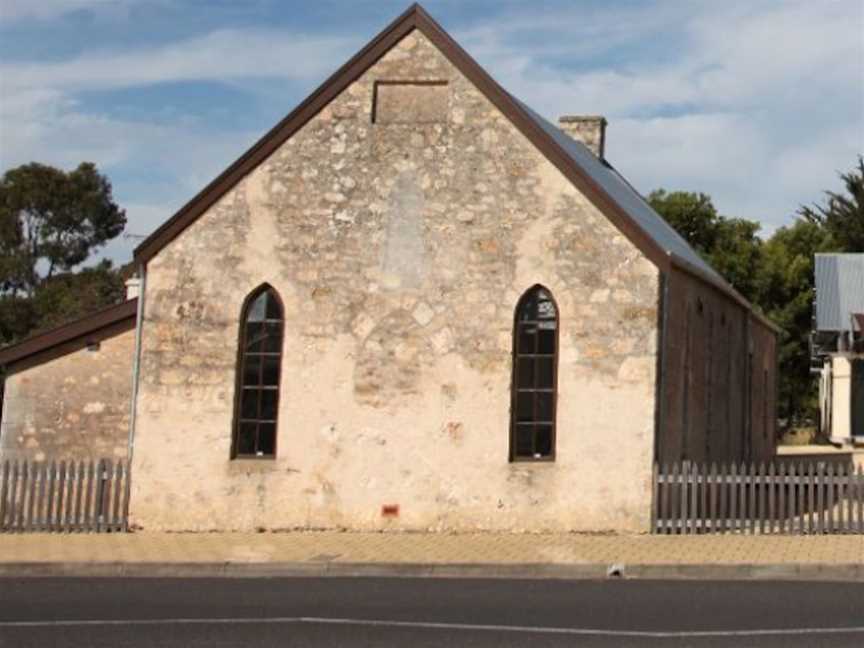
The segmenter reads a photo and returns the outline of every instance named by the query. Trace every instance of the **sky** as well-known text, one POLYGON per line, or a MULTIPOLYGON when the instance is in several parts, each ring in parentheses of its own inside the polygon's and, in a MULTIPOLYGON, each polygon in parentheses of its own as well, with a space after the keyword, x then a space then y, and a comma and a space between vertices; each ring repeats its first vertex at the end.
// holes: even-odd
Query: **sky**
MULTIPOLYGON (((724 215, 761 221, 764 235, 793 222, 799 205, 821 201, 824 190, 842 190, 839 173, 851 170, 864 149, 864 1, 860 0, 639 0, 429 0, 422 5, 505 88, 551 120, 563 114, 603 114, 608 120, 606 157, 643 195, 657 188, 706 192, 724 215)), ((0 0, 0 172, 32 160, 68 169, 90 160, 112 180, 116 201, 127 210, 127 233, 100 252, 120 263, 128 262, 136 245, 206 185, 409 5, 407 0, 0 0)))

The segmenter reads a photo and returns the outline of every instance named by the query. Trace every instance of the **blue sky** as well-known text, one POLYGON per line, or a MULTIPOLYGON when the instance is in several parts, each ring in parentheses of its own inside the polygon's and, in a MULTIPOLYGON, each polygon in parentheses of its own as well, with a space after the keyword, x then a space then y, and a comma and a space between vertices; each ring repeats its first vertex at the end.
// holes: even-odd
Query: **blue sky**
MULTIPOLYGON (((837 173, 851 169, 864 147, 864 8, 861 0, 711 1, 427 1, 423 6, 505 87, 551 119, 563 114, 604 114, 608 117, 607 157, 643 193, 659 187, 709 192, 722 213, 762 221, 766 233, 793 220, 798 205, 819 200, 823 189, 840 189, 837 173)), ((94 161, 112 180, 117 200, 128 210, 128 233, 145 236, 196 193, 408 5, 406 1, 372 0, 300 2, 285 0, 0 0, 0 171, 34 160, 69 168, 84 160, 94 161)), ((138 238, 122 238, 103 251, 120 262, 128 261, 138 238)))

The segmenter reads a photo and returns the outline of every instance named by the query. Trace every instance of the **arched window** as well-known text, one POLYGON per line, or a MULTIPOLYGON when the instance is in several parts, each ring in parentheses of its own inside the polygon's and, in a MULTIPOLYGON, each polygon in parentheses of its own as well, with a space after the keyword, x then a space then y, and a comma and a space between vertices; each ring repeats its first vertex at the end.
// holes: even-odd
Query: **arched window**
POLYGON ((555 452, 557 360, 558 334, 558 311, 551 293, 544 287, 536 285, 525 293, 518 303, 515 317, 513 363, 510 454, 510 461, 554 460, 555 452))
POLYGON ((232 457, 275 457, 283 330, 283 308, 276 291, 268 285, 264 285, 251 294, 246 301, 242 313, 234 428, 232 450, 232 457))

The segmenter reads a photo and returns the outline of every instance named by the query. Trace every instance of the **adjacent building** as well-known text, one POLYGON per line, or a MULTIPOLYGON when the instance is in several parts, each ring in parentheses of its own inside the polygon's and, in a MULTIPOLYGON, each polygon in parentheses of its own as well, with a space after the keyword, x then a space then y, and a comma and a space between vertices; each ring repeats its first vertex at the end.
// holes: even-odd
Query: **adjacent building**
POLYGON ((823 436, 838 444, 864 444, 864 253, 816 254, 815 261, 815 291, 814 328, 811 347, 815 373, 819 376, 820 427, 823 436))

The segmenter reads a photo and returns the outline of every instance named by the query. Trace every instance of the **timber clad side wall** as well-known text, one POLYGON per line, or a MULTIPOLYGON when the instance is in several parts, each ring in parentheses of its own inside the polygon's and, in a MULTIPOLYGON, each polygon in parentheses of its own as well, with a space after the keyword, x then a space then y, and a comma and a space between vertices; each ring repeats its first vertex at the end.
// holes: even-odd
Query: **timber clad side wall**
POLYGON ((657 461, 746 461, 767 460, 773 455, 775 444, 776 390, 775 336, 773 332, 751 315, 746 308, 714 288, 674 267, 667 277, 665 348, 662 353, 662 377, 660 414, 657 445, 657 461))

